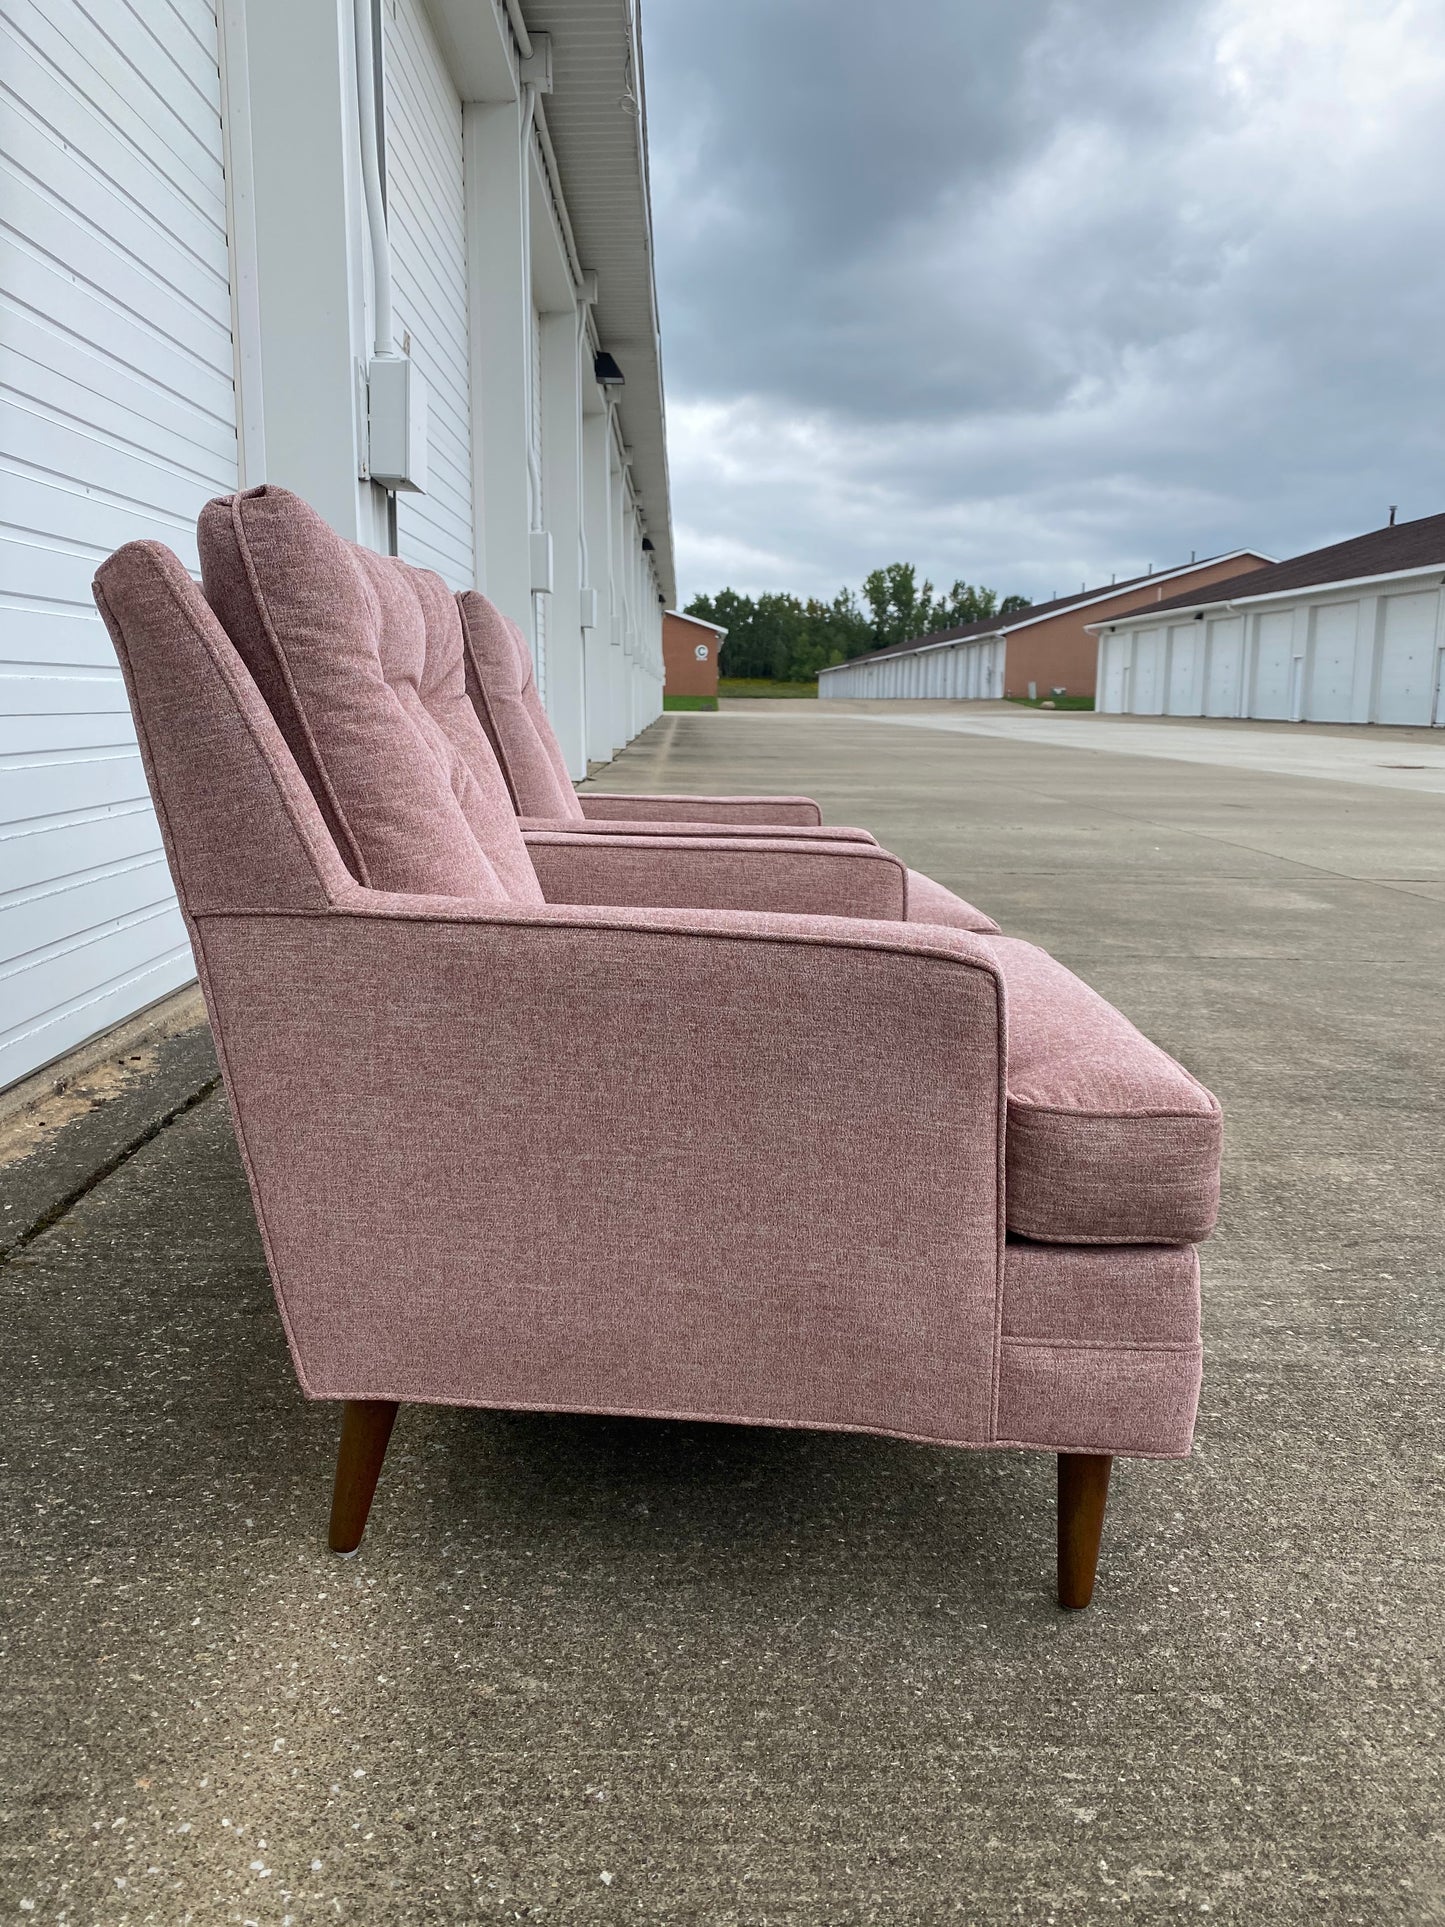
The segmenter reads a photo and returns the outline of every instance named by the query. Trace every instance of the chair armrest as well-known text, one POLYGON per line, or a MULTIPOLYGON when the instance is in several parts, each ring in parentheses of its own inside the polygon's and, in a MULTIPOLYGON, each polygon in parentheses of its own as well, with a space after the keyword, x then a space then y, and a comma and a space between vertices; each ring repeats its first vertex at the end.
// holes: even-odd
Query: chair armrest
POLYGON ((765 839, 726 839, 592 836, 586 833, 526 832, 523 837, 548 903, 739 909, 902 920, 907 914, 907 869, 900 859, 872 845, 765 839))
POLYGON ((592 820, 584 818, 522 816, 518 818, 520 829, 601 836, 638 836, 728 838, 783 838, 787 840, 846 842, 878 846, 872 833, 860 827, 810 824, 790 824, 629 818, 592 820))
POLYGON ((271 1270, 303 1389, 316 1398, 388 1398, 849 1427, 982 1444, 990 1436, 1002 1239, 1003 1005, 997 966, 987 943, 961 932, 734 912, 516 908, 356 893, 324 914, 213 913, 195 920, 197 955, 271 1270))
POLYGON ((810 798, 795 796, 737 796, 639 795, 587 790, 577 793, 585 817, 593 820, 664 819, 669 821, 751 823, 767 825, 821 825, 821 807, 810 798))

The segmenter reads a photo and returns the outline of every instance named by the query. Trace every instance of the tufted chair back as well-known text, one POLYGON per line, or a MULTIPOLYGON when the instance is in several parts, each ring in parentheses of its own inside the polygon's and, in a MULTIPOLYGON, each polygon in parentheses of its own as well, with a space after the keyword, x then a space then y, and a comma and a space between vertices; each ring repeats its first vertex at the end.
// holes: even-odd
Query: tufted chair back
POLYGON ((302 499, 279 487, 266 486, 211 501, 200 516, 198 535, 205 595, 260 691, 355 879, 373 888, 539 904, 543 896, 518 827, 505 780, 469 696, 461 622, 455 599, 441 577, 343 540, 302 499))
POLYGON ((583 820, 582 808, 567 772, 565 761, 536 686, 530 650, 520 630, 477 590, 467 590, 457 595, 467 651, 467 688, 503 772, 517 815, 529 817, 583 820))

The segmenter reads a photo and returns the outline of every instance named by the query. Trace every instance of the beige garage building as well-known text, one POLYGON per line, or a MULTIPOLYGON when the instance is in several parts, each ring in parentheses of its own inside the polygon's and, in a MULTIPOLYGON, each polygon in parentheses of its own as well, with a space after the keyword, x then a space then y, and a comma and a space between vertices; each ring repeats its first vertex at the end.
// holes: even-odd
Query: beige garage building
POLYGON ((1181 596, 1114 620, 1089 625, 1098 633, 1097 709, 1108 712, 1345 723, 1445 725, 1445 518, 1445 514, 1395 524, 1181 596))
POLYGON ((1042 602, 894 644, 821 671, 818 684, 820 698, 939 698, 973 700, 1047 693, 1057 687, 1074 696, 1093 695, 1098 651, 1090 624, 1145 607, 1156 608, 1161 600, 1266 566, 1267 558, 1245 549, 1042 602))

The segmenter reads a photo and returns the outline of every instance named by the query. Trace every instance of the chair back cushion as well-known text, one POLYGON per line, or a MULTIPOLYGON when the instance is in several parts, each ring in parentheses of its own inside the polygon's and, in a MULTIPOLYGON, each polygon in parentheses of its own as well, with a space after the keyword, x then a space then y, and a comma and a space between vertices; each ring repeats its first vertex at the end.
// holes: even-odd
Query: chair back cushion
POLYGON ((501 773, 467 694, 461 626, 453 595, 439 576, 342 540, 299 496, 267 485, 209 503, 200 518, 198 537, 205 594, 260 689, 354 876, 371 888, 536 904, 543 900, 501 773))
POLYGON ((190 919, 215 910, 320 911, 356 887, 269 708, 195 581, 172 552, 153 540, 128 543, 100 565, 92 590, 114 644, 135 720, 138 743, 181 907, 190 919))
POLYGON ((457 596, 467 652, 467 689, 505 776, 517 815, 582 821, 583 811, 567 772, 564 758, 536 687, 530 651, 520 630, 480 593, 472 589, 457 596))

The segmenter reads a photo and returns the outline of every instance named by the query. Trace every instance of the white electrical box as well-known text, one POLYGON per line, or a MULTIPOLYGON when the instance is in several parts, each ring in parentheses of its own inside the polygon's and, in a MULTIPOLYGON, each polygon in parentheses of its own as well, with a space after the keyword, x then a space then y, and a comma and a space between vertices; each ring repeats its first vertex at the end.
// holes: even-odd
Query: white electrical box
POLYGON ((425 382, 408 355, 373 356, 367 368, 368 406, 368 469, 371 480, 390 490, 426 493, 427 484, 427 394, 425 382))
POLYGON ((595 588, 585 587, 580 590, 580 627, 585 630, 596 629, 598 622, 598 593, 595 588))
POLYGON ((553 90, 553 67, 551 35, 543 32, 533 32, 530 36, 532 53, 519 62, 519 77, 523 83, 533 85, 539 94, 551 94, 553 90))
POLYGON ((551 532, 544 530, 532 530, 529 535, 530 553, 531 589, 533 593, 551 593, 553 589, 553 549, 551 532))

